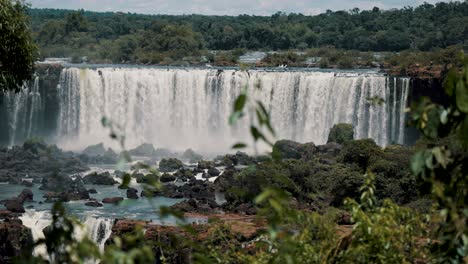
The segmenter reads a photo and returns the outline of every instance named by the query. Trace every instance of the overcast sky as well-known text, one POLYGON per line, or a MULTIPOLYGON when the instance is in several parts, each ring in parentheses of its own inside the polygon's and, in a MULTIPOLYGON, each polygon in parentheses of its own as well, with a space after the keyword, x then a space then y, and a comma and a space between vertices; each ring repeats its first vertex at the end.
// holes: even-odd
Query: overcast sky
MULTIPOLYGON (((270 15, 279 11, 301 13, 309 15, 313 15, 324 12, 328 9, 335 10, 347 10, 357 7, 361 9, 370 9, 375 6, 385 9, 396 8, 400 8, 406 6, 416 6, 424 2, 433 3, 440 2, 441 0, 219 0, 28 0, 32 5, 32 7, 41 8, 76 9, 82 9, 96 11, 117 11, 150 14, 197 14, 220 15, 257 14, 258 15, 270 15)), ((447 2, 451 0, 444 0, 447 2)))

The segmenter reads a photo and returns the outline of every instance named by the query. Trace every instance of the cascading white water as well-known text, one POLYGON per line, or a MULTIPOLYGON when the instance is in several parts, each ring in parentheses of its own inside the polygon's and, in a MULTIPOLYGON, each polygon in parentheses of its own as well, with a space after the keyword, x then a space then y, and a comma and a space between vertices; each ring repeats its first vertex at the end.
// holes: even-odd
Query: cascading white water
POLYGON ((142 143, 151 143, 158 147, 177 149, 193 148, 202 151, 219 153, 228 151, 233 144, 239 141, 250 142, 248 119, 232 127, 227 123, 236 97, 246 86, 252 97, 261 100, 271 113, 271 121, 277 133, 276 139, 290 139, 302 142, 326 143, 330 128, 336 123, 351 123, 355 126, 355 138, 373 138, 380 146, 404 142, 404 134, 406 99, 409 91, 409 78, 391 78, 375 74, 341 74, 326 72, 279 72, 223 70, 134 68, 110 68, 88 69, 69 68, 63 69, 58 90, 60 103, 59 130, 63 142, 76 149, 83 148, 88 145, 103 142, 112 147, 112 141, 109 137, 109 131, 101 125, 101 118, 105 117, 112 121, 117 132, 126 137, 126 146, 130 148, 142 143), (367 99, 371 97, 379 97, 385 100, 384 105, 372 105, 367 99))
MULTIPOLYGON (((86 236, 96 243, 102 252, 104 249, 105 243, 111 235, 113 223, 113 220, 108 218, 99 218, 88 216, 82 222, 82 226, 76 226, 74 236, 80 240, 86 236)), ((52 223, 52 218, 49 211, 26 210, 26 211, 20 218, 25 226, 31 229, 34 241, 45 238, 43 230, 52 223)), ((46 247, 43 245, 35 247, 33 255, 47 257, 46 247)))
POLYGON ((42 107, 39 83, 39 77, 36 76, 31 86, 28 82, 24 84, 19 93, 7 92, 5 96, 6 108, 9 109, 8 114, 8 123, 10 138, 10 145, 17 143, 18 139, 25 139, 33 136, 39 125, 39 116, 42 107))

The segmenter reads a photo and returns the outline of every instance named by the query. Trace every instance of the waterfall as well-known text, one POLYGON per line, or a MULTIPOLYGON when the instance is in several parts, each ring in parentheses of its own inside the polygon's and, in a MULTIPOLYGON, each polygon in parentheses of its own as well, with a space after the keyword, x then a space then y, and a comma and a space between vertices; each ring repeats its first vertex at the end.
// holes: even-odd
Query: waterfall
POLYGON ((227 122, 233 110, 234 100, 246 88, 251 102, 262 101, 271 115, 271 121, 277 133, 275 139, 289 139, 302 142, 326 143, 330 128, 336 123, 350 123, 354 125, 356 138, 372 138, 381 146, 397 143, 405 143, 405 111, 411 83, 408 78, 390 77, 374 73, 355 73, 304 71, 291 71, 281 72, 256 70, 248 71, 205 69, 119 68, 107 67, 103 68, 64 68, 54 84, 37 77, 24 85, 19 93, 6 93, 4 98, 5 124, 7 140, 2 137, 1 142, 7 142, 11 145, 20 144, 30 136, 39 136, 54 140, 62 147, 73 150, 81 150, 89 145, 103 142, 110 147, 117 147, 116 142, 109 137, 109 129, 102 126, 101 121, 104 116, 112 122, 116 133, 126 137, 126 148, 132 148, 143 143, 152 143, 155 147, 176 150, 195 149, 202 152, 226 153, 237 142, 251 143, 249 120, 254 117, 250 110, 242 121, 231 127, 227 122), (372 105, 367 99, 372 97, 381 97, 385 102, 381 105, 372 105))
MULTIPOLYGON (((105 243, 110 236, 112 232, 113 220, 108 218, 98 218, 90 216, 86 216, 82 222, 82 226, 75 226, 74 235, 79 240, 87 236, 98 245, 99 249, 103 252, 105 243)), ((45 238, 43 230, 52 223, 51 219, 52 219, 50 212, 46 211, 27 210, 20 218, 25 226, 31 229, 34 241, 45 238)), ((47 257, 46 247, 43 245, 35 247, 33 255, 47 257)))
POLYGON ((39 130, 42 106, 39 82, 40 82, 40 78, 37 75, 31 83, 25 83, 18 93, 10 92, 6 92, 5 99, 8 117, 8 125, 10 138, 9 142, 11 146, 26 139, 34 135, 35 132, 39 130))
POLYGON ((177 149, 192 148, 209 152, 227 152, 233 144, 240 141, 251 143, 247 119, 232 127, 227 124, 236 97, 243 89, 247 88, 252 99, 261 100, 271 113, 271 121, 277 133, 276 139, 289 139, 302 142, 326 143, 330 128, 336 123, 350 123, 354 125, 356 138, 373 138, 379 145, 384 146, 393 143, 404 143, 405 111, 409 87, 409 78, 391 78, 377 74, 341 74, 330 72, 280 72, 190 69, 124 68, 110 68, 87 69, 69 68, 62 71, 58 90, 60 103, 59 132, 63 144, 69 143, 70 147, 83 148, 88 145, 103 142, 112 147, 113 142, 109 137, 109 131, 101 125, 102 116, 111 120, 117 133, 125 136, 128 149, 142 143, 151 143, 156 146, 177 149), (372 105, 367 99, 371 97, 379 97, 385 100, 384 105, 372 105))

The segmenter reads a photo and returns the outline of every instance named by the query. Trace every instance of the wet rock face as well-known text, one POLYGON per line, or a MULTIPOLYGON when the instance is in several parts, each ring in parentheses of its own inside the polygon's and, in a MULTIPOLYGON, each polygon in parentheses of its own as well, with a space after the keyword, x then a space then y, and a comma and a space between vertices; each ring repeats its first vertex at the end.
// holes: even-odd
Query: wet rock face
POLYGON ((84 154, 90 156, 96 156, 103 155, 106 151, 104 147, 103 143, 98 144, 89 146, 84 150, 83 150, 82 154, 84 154))
POLYGON ((162 172, 170 172, 175 171, 184 167, 183 162, 175 158, 170 158, 168 159, 162 159, 159 164, 159 170, 162 172))
POLYGON ((273 149, 273 152, 280 156, 281 159, 299 159, 302 157, 303 149, 303 144, 296 142, 288 140, 281 140, 277 142, 276 142, 273 149))
POLYGON ((0 263, 11 263, 12 258, 21 256, 23 254, 32 254, 33 242, 32 234, 30 229, 22 225, 21 221, 5 221, 0 223, 0 263))
POLYGON ((113 204, 117 204, 125 199, 121 197, 113 197, 111 198, 104 198, 102 201, 102 203, 113 204))
POLYGON ((85 206, 94 207, 101 207, 104 205, 96 201, 91 201, 86 203, 85 202, 85 206))
POLYGON ((138 196, 138 190, 134 188, 129 188, 128 190, 127 188, 126 195, 127 193, 127 198, 132 199, 136 199, 140 198, 138 196))
POLYGON ((50 191, 49 195, 47 202, 52 202, 59 201, 66 202, 72 200, 78 200, 89 199, 89 194, 87 190, 81 177, 78 177, 74 180, 68 176, 64 174, 51 174, 43 179, 41 187, 39 189, 46 191, 50 191))
POLYGON ((101 173, 93 172, 93 173, 86 175, 83 179, 83 180, 85 184, 104 185, 113 185, 118 183, 119 182, 115 181, 111 174, 108 172, 101 173))
POLYGON ((181 212, 200 213, 216 213, 217 211, 220 207, 213 199, 190 199, 178 203, 170 207, 173 209, 181 212))
POLYGON ((24 213, 25 211, 23 204, 21 203, 17 200, 9 200, 11 201, 6 201, 4 204, 7 210, 8 210, 15 213, 24 213))
POLYGON ((8 179, 9 182, 17 184, 21 184, 21 178, 27 175, 33 178, 41 178, 52 171, 58 171, 58 173, 65 173, 70 174, 83 172, 89 169, 84 163, 80 161, 76 155, 70 152, 65 152, 53 145, 47 145, 42 139, 34 138, 26 141, 23 146, 15 146, 10 149, 2 150, 0 153, 0 178, 4 181, 8 179))
POLYGON ((147 143, 139 146, 134 149, 130 150, 128 153, 133 156, 145 156, 147 157, 154 156, 156 152, 156 150, 152 144, 147 144, 147 143))

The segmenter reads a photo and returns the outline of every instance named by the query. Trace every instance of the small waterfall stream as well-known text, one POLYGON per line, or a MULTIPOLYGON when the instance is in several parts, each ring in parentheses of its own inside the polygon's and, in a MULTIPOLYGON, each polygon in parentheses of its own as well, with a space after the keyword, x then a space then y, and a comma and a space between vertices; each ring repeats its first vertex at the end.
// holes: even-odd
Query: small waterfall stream
MULTIPOLYGON (((86 216, 82 222, 82 226, 76 226, 74 235, 77 239, 81 239, 86 236, 96 243, 101 251, 103 251, 107 240, 112 234, 113 219, 91 217, 93 216, 86 216)), ((44 238, 43 230, 52 223, 50 211, 45 211, 27 210, 20 218, 25 226, 31 229, 34 241, 44 238)), ((34 253, 37 256, 47 256, 47 252, 45 246, 42 245, 35 248, 34 253)))

